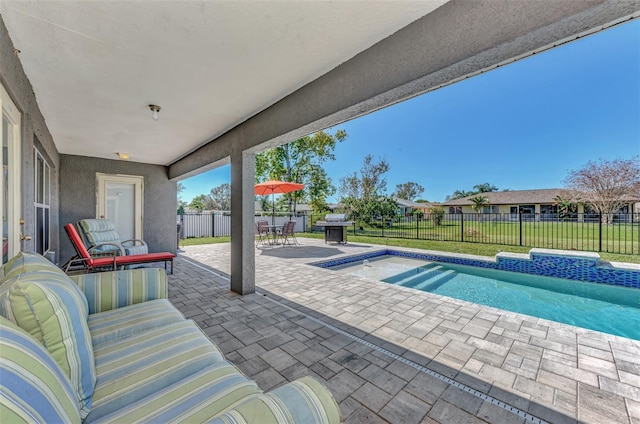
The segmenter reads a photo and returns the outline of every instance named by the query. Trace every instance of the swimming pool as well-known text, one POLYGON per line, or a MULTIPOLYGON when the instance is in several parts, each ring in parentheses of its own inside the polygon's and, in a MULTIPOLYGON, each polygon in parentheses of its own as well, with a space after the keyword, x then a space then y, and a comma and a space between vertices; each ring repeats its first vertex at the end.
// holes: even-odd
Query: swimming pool
POLYGON ((467 266, 444 263, 390 255, 386 255, 330 267, 328 268, 355 276, 379 280, 391 284, 415 289, 550 320, 630 338, 640 340, 640 290, 636 288, 599 284, 467 266))

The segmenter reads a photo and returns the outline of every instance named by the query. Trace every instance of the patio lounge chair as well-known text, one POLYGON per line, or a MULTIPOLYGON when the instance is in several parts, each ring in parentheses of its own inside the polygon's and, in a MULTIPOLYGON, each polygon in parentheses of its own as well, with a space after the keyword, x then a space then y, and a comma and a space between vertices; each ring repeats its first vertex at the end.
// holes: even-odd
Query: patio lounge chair
POLYGON ((84 244, 74 225, 70 223, 64 227, 75 250, 78 256, 68 261, 63 270, 67 273, 73 265, 81 265, 89 272, 103 270, 116 270, 120 267, 129 265, 158 262, 164 262, 165 270, 167 269, 167 262, 171 262, 171 275, 174 267, 173 261, 176 255, 169 252, 162 252, 121 256, 117 256, 118 251, 114 250, 107 257, 103 251, 101 256, 92 256, 84 244))
POLYGON ((77 229, 85 246, 87 246, 89 250, 93 249, 95 255, 102 254, 110 255, 112 251, 116 250, 120 251, 119 255, 125 255, 148 254, 148 249, 147 245, 143 240, 135 239, 121 241, 120 237, 115 229, 114 223, 107 219, 84 219, 77 222, 77 229))

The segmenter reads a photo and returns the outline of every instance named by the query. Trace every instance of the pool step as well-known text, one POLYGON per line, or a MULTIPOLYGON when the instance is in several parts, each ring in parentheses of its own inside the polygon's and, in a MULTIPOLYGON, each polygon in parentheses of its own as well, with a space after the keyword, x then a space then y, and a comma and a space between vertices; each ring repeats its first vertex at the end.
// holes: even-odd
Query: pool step
POLYGON ((382 281, 393 284, 398 284, 403 281, 410 279, 424 272, 435 268, 436 267, 440 268, 440 266, 436 263, 431 262, 421 266, 417 268, 414 268, 396 275, 383 279, 382 281))
POLYGON ((447 271, 440 273, 437 275, 412 287, 419 290, 428 291, 432 291, 452 278, 456 275, 456 271, 452 270, 447 270, 447 271))
POLYGON ((418 281, 422 281, 426 278, 431 274, 437 274, 441 273, 442 266, 434 266, 436 267, 429 268, 417 273, 417 275, 415 272, 409 276, 402 279, 392 284, 396 285, 405 286, 410 286, 413 282, 418 281))

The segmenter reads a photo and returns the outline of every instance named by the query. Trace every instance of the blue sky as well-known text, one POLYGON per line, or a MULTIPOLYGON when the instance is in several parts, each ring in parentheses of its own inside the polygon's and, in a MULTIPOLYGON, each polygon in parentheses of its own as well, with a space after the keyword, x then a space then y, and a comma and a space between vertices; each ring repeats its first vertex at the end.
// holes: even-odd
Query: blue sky
MULTIPOLYGON (((476 184, 488 182, 502 189, 561 188, 568 171, 579 168, 591 160, 623 158, 640 155, 640 20, 635 20, 579 40, 350 121, 328 130, 345 129, 349 138, 336 148, 336 160, 324 166, 337 188, 340 178, 359 170, 366 154, 386 159, 391 167, 387 175, 387 190, 390 195, 398 184, 413 180, 426 188, 421 197, 433 201, 442 201, 457 189, 470 190, 476 184)), ((212 187, 230 181, 230 169, 228 165, 183 181, 186 188, 182 195, 183 200, 190 201, 195 195, 208 193, 212 187)))

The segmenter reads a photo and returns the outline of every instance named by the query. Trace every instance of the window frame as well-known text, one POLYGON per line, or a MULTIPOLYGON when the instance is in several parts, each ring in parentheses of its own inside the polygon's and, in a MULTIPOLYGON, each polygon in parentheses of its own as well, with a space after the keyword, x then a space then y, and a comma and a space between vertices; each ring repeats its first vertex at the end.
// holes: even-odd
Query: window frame
POLYGON ((35 226, 34 233, 34 250, 38 253, 45 255, 50 251, 51 245, 51 166, 44 155, 34 146, 34 221, 35 226), (40 213, 42 216, 42 226, 38 225, 40 213), (39 198, 39 190, 42 190, 42 196, 39 198))

